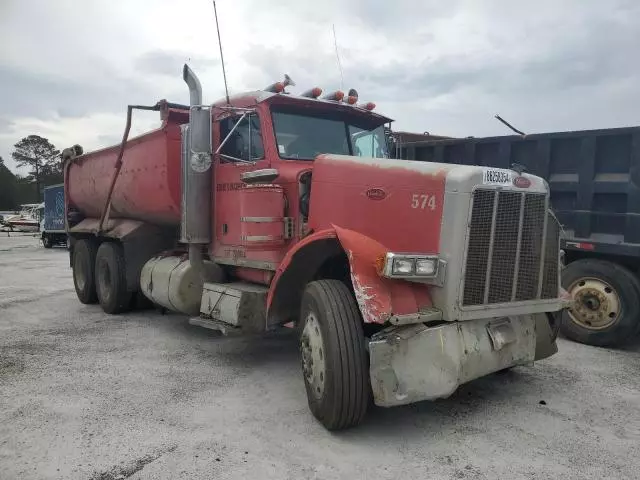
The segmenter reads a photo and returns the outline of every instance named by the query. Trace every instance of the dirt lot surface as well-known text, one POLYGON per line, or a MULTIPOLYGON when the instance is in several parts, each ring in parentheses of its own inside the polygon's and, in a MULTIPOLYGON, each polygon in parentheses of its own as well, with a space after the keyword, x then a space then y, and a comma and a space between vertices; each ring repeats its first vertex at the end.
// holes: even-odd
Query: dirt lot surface
POLYGON ((295 342, 290 332, 259 338, 223 338, 212 332, 189 325, 184 317, 143 310, 122 316, 106 316, 98 306, 82 306, 75 297, 66 249, 44 250, 33 236, 0 236, 0 299, 0 479, 209 479, 213 478, 264 479, 401 479, 517 479, 640 478, 640 345, 623 351, 589 347, 560 340, 560 353, 548 360, 472 382, 447 400, 391 409, 372 409, 364 426, 337 434, 326 432, 308 412, 295 342))

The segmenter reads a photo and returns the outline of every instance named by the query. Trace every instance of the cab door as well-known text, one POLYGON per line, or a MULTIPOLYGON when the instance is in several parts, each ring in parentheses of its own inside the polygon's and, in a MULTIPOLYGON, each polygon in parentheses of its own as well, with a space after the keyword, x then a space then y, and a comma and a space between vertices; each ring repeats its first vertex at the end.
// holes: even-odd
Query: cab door
POLYGON ((262 137, 262 130, 258 113, 244 115, 233 114, 216 122, 218 145, 225 141, 216 159, 214 202, 215 211, 212 236, 215 240, 212 255, 217 262, 234 265, 256 266, 261 260, 260 252, 247 247, 242 235, 241 214, 241 192, 246 186, 241 180, 241 173, 268 167, 269 163, 266 157, 262 137))

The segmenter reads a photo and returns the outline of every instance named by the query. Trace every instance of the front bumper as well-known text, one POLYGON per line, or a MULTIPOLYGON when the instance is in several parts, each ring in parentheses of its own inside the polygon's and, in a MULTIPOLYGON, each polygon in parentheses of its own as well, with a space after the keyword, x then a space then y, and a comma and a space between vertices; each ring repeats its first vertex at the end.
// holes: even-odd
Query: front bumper
POLYGON ((387 407, 450 396, 459 386, 472 380, 512 366, 530 363, 538 359, 547 357, 557 352, 554 335, 545 314, 539 314, 495 319, 481 319, 464 322, 456 322, 430 327, 423 324, 392 327, 375 335, 369 343, 371 384, 376 405, 387 407))

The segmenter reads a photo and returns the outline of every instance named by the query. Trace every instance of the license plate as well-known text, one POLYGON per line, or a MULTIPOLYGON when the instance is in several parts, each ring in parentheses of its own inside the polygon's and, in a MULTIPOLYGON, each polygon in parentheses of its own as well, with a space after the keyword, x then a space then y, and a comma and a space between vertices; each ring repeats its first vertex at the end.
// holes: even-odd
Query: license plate
POLYGON ((483 171, 483 184, 488 185, 510 185, 512 182, 512 172, 507 170, 497 169, 493 169, 485 168, 483 171))

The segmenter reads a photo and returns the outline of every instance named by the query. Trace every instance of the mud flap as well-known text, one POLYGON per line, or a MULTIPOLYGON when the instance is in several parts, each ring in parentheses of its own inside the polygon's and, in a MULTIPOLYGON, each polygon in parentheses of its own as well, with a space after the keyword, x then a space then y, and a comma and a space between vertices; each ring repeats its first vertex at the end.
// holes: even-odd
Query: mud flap
POLYGON ((546 314, 534 314, 535 323, 536 339, 535 360, 543 359, 551 356, 558 352, 558 348, 555 340, 557 335, 551 327, 546 314))

